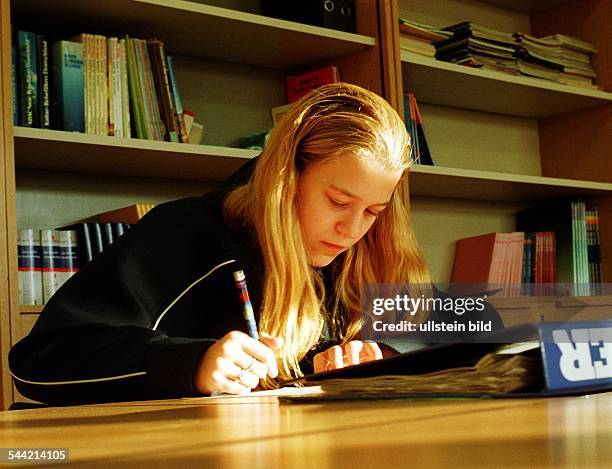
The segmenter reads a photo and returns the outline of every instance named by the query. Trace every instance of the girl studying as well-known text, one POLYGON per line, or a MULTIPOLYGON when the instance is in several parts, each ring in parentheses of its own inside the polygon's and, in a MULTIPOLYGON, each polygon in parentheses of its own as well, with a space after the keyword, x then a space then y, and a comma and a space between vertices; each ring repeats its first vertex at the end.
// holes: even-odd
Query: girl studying
POLYGON ((157 206, 113 245, 79 271, 50 299, 30 334, 12 348, 9 359, 14 382, 24 396, 53 405, 136 400, 244 392, 310 373, 382 358, 385 345, 359 340, 362 314, 360 300, 365 284, 382 283, 430 284, 429 272, 415 240, 408 209, 399 191, 411 162, 409 137, 403 121, 384 99, 358 86, 342 83, 320 87, 297 101, 275 128, 260 156, 248 162, 221 187, 201 197, 182 199, 157 206), (247 288, 259 336, 249 335, 244 294, 236 288, 239 281, 247 288))

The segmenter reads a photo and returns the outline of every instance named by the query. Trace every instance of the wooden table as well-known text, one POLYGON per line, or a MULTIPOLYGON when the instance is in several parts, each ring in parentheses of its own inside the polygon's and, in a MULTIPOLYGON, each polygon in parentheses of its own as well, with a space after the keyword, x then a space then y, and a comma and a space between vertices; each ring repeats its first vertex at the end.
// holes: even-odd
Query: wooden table
POLYGON ((245 397, 230 399, 184 399, 0 412, 0 447, 49 447, 70 448, 70 462, 82 467, 131 467, 279 468, 434 468, 441 467, 464 468, 491 467, 526 468, 612 468, 612 392, 588 396, 540 399, 408 400, 337 402, 310 404, 280 403, 275 397, 245 397))

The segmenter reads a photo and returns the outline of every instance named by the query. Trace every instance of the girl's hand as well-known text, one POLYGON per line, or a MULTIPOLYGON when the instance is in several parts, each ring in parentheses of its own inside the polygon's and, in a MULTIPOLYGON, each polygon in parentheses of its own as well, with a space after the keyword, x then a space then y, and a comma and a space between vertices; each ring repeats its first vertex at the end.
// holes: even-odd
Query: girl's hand
POLYGON ((275 378, 278 374, 277 364, 273 349, 282 346, 282 339, 263 335, 260 341, 255 340, 245 333, 238 331, 231 331, 210 347, 203 356, 195 373, 194 384, 197 390, 203 394, 223 393, 234 394, 248 393, 259 384, 259 380, 268 377, 275 378))
POLYGON ((357 340, 343 344, 334 346, 329 348, 325 351, 315 355, 313 362, 315 373, 345 367, 343 366, 353 365, 369 361, 377 360, 383 358, 383 354, 377 343, 369 341, 364 342, 357 340))

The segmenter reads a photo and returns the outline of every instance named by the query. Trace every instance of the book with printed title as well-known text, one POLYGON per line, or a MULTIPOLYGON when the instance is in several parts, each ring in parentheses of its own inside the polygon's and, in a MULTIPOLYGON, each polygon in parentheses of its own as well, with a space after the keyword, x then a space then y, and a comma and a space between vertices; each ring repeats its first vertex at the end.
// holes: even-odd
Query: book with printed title
POLYGON ((287 397, 291 400, 307 400, 381 399, 396 398, 438 396, 543 397, 541 396, 588 394, 612 389, 612 318, 597 321, 553 322, 528 323, 483 334, 467 342, 433 345, 379 360, 308 375, 298 380, 287 381, 283 384, 301 383, 306 386, 313 386, 313 394, 287 397))

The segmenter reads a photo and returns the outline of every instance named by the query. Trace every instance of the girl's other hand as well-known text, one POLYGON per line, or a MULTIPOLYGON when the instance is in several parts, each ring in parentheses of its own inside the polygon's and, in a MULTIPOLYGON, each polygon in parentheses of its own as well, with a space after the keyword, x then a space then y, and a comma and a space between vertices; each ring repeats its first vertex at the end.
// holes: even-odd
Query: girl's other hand
POLYGON ((383 358, 382 352, 377 343, 370 341, 361 342, 363 341, 356 340, 343 344, 331 347, 326 350, 315 355, 313 362, 315 373, 319 372, 326 371, 375 360, 383 358))

